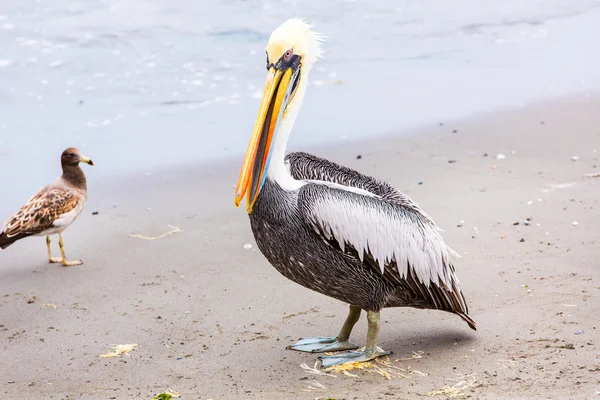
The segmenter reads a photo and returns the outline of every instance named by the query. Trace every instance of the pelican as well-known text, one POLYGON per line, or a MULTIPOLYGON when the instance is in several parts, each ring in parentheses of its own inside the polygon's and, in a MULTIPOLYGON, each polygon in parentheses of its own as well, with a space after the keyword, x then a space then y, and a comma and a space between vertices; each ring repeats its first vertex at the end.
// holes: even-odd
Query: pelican
POLYGON ((285 155, 288 139, 306 92, 310 71, 321 55, 321 37, 302 19, 290 19, 273 31, 267 44, 266 85, 235 193, 236 207, 246 197, 246 209, 257 246, 270 263, 285 277, 307 288, 349 304, 349 313, 337 337, 302 338, 288 349, 308 352, 339 352, 319 357, 324 368, 350 362, 365 362, 390 353, 377 346, 381 309, 389 307, 409 307, 440 310, 457 314, 475 331, 477 325, 468 315, 468 309, 450 255, 458 255, 445 244, 435 223, 416 203, 387 183, 324 159, 302 152, 285 155), (338 351, 359 349, 348 341, 352 330, 362 311, 367 312, 368 330, 366 345, 363 350, 344 352, 338 351))
POLYGON ((5 249, 20 239, 31 236, 45 236, 49 263, 61 263, 64 267, 84 264, 81 260, 68 261, 65 254, 63 238, 62 234, 75 220, 81 214, 87 199, 87 186, 85 174, 78 164, 82 162, 94 166, 93 161, 86 157, 77 148, 67 148, 61 155, 62 175, 52 183, 42 188, 12 217, 6 222, 3 229, 0 233, 0 249, 5 249), (52 257, 50 234, 58 234, 61 257, 57 258, 52 257))

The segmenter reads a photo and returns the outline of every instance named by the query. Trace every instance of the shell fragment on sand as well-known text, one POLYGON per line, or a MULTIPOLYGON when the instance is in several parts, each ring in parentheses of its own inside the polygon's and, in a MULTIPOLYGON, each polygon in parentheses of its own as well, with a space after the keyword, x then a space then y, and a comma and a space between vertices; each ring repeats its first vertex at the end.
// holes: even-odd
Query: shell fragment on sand
POLYGON ((139 344, 125 344, 123 345, 118 345, 114 347, 113 351, 102 355, 99 357, 105 358, 109 358, 120 357, 123 355, 128 355, 128 353, 134 350, 138 345, 139 344))

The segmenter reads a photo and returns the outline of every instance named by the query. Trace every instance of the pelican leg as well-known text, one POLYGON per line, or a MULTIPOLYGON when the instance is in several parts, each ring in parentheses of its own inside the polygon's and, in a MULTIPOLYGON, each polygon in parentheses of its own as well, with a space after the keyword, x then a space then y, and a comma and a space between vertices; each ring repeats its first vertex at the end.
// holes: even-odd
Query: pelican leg
POLYGON ((46 240, 48 256, 49 263, 61 263, 62 261, 62 259, 60 258, 56 258, 52 257, 51 244, 51 240, 49 234, 47 237, 46 235, 46 240))
POLYGON ((64 247, 63 239, 62 235, 59 235, 59 245, 61 253, 62 258, 61 262, 63 266, 75 266, 83 264, 84 263, 80 260, 71 261, 67 261, 65 254, 64 247))
POLYGON ((357 345, 353 344, 348 341, 351 332, 355 324, 358 320, 360 316, 361 310, 359 307, 350 305, 350 310, 348 316, 337 337, 325 337, 303 338, 293 345, 286 347, 288 349, 312 353, 323 352, 327 352, 358 349, 357 345))
POLYGON ((380 351, 377 346, 377 342, 379 331, 380 312, 368 311, 367 313, 368 327, 367 344, 364 350, 360 351, 354 351, 328 356, 323 356, 319 357, 322 363, 323 368, 331 367, 331 366, 353 362, 365 362, 386 355, 390 355, 392 352, 384 351, 380 351))

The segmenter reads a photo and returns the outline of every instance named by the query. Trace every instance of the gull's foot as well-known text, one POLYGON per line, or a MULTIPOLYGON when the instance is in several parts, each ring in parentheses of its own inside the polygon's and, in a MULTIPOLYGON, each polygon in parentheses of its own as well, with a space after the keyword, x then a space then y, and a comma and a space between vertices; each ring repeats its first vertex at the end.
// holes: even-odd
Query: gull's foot
POLYGON ((320 356, 319 358, 322 363, 322 368, 327 368, 333 366, 347 363, 358 362, 366 362, 382 356, 390 355, 392 353, 388 351, 376 351, 371 353, 367 353, 363 351, 353 351, 345 353, 337 354, 329 356, 320 356))
POLYGON ((285 348, 298 351, 314 353, 321 352, 330 352, 346 350, 353 350, 358 348, 358 346, 347 341, 338 341, 336 337, 317 337, 313 338, 307 338, 301 339, 293 345, 288 346, 285 348))
POLYGON ((53 257, 49 258, 49 263, 62 263, 62 259, 60 258, 53 257))
POLYGON ((80 260, 68 261, 64 260, 63 262, 62 260, 62 266, 66 267, 71 266, 75 266, 82 265, 84 261, 80 260))

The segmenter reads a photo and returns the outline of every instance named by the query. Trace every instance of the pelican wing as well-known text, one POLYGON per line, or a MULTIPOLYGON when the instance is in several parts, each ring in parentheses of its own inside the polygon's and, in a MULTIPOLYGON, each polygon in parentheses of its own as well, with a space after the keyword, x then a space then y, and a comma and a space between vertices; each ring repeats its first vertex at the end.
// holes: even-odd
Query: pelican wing
POLYGON ((355 257, 366 266, 377 269, 383 276, 400 286, 405 287, 436 308, 467 315, 468 310, 450 259, 449 251, 433 221, 416 208, 385 199, 376 195, 365 195, 337 187, 333 187, 324 182, 311 182, 303 186, 299 191, 298 203, 304 220, 327 244, 351 257, 355 257))
POLYGON ((433 221, 415 202, 388 183, 363 174, 355 170, 305 152, 294 152, 286 155, 286 163, 290 173, 297 180, 330 182, 348 187, 361 189, 380 197, 385 200, 411 209, 429 222, 435 225, 433 221))
POLYGON ((75 210, 80 200, 80 196, 75 192, 67 188, 49 185, 43 188, 37 193, 11 218, 6 223, 4 227, 4 233, 9 237, 13 237, 19 235, 34 235, 54 227, 59 226, 65 223, 71 222, 71 218, 63 218, 75 210))

